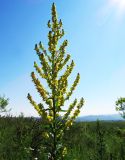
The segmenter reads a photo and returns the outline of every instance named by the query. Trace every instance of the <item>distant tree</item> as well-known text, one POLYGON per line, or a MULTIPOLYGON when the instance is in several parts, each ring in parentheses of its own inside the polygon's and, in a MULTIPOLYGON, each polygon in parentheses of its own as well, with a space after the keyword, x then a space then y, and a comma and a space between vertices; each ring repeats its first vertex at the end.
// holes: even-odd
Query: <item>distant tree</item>
POLYGON ((41 42, 37 45, 36 43, 35 48, 35 49, 38 56, 41 64, 43 66, 39 67, 36 62, 34 62, 34 66, 37 72, 39 73, 40 77, 46 80, 47 84, 48 92, 45 88, 41 83, 39 79, 38 79, 33 71, 31 74, 32 80, 35 84, 36 88, 42 99, 42 100, 46 105, 42 103, 37 104, 32 98, 33 97, 29 94, 28 93, 28 98, 30 102, 34 107, 45 122, 45 127, 43 135, 45 143, 46 152, 48 153, 48 160, 62 160, 67 152, 67 149, 63 143, 64 131, 70 127, 80 112, 80 110, 84 103, 84 99, 82 98, 77 104, 77 99, 76 99, 70 104, 68 109, 66 110, 63 109, 64 103, 66 101, 70 98, 78 83, 80 79, 80 74, 78 73, 75 80, 74 80, 73 84, 69 89, 68 86, 68 78, 70 75, 75 65, 73 59, 69 65, 67 65, 66 69, 62 75, 62 72, 64 67, 70 59, 70 55, 66 53, 66 46, 68 45, 68 41, 64 40, 62 44, 59 46, 60 42, 59 41, 64 35, 64 31, 62 28, 62 22, 60 19, 59 22, 57 16, 56 7, 54 3, 53 2, 52 9, 52 20, 48 22, 48 26, 50 30, 48 34, 48 51, 46 50, 41 42), (50 54, 46 53, 49 51, 50 54))
POLYGON ((11 110, 9 109, 7 109, 7 105, 9 104, 9 99, 7 98, 4 97, 6 96, 0 96, 0 113, 7 112, 11 110))
MULTIPOLYGON (((118 134, 123 140, 121 143, 120 150, 120 156, 121 160, 125 160, 125 150, 124 146, 125 138, 125 129, 121 128, 123 129, 118 128, 117 132, 118 134)), ((119 111, 120 115, 125 119, 125 98, 124 97, 120 97, 116 102, 116 110, 119 111)))
POLYGON ((119 100, 116 101, 116 110, 119 111, 120 115, 125 119, 125 98, 121 97, 117 99, 119 100))

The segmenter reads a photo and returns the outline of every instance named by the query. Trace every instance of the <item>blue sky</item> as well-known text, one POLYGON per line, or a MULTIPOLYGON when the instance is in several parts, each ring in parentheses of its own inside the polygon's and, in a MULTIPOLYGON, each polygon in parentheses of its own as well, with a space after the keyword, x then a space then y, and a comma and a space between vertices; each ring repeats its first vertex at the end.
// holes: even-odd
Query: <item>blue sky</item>
POLYGON ((9 107, 12 108, 11 114, 18 115, 22 112, 27 116, 35 116, 38 114, 29 103, 26 97, 29 91, 37 102, 40 100, 33 83, 31 82, 30 73, 34 70, 33 66, 33 62, 38 60, 34 50, 34 45, 40 41, 47 46, 47 37, 48 29, 46 24, 51 17, 51 6, 54 1, 57 7, 58 17, 62 19, 65 32, 65 38, 68 39, 69 43, 67 50, 70 54, 76 65, 72 74, 70 81, 72 81, 77 72, 80 72, 81 78, 80 82, 73 97, 85 97, 85 104, 80 115, 101 114, 109 114, 116 113, 115 108, 115 102, 118 97, 125 96, 125 12, 124 14, 125 6, 125 1, 111 0, 95 0, 97 1, 79 0, 75 1, 69 0, 58 1, 58 0, 53 1, 49 0, 12 0, 5 0, 0 2, 0 60, 0 94, 10 98, 10 102, 9 107))

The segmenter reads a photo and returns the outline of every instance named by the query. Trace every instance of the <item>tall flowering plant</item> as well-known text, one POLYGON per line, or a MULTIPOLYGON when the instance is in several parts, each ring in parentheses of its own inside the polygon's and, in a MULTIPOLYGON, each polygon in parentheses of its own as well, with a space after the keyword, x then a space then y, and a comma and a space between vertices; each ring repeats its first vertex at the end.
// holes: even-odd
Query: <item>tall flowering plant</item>
POLYGON ((45 149, 48 154, 48 160, 62 160, 66 154, 67 150, 65 146, 62 141, 64 135, 64 131, 71 126, 73 122, 76 118, 80 112, 80 110, 84 103, 84 99, 82 98, 78 103, 76 98, 69 106, 67 110, 63 110, 64 103, 70 98, 78 83, 80 79, 80 74, 78 73, 72 85, 69 89, 68 86, 68 78, 70 75, 75 65, 73 60, 69 63, 71 64, 66 65, 70 59, 70 54, 66 54, 66 47, 68 44, 68 40, 64 40, 59 46, 59 41, 64 35, 64 30, 62 27, 63 25, 61 19, 59 21, 57 17, 56 7, 54 3, 52 5, 52 19, 48 21, 48 26, 49 30, 48 37, 48 50, 46 50, 41 42, 40 43, 35 45, 35 50, 39 58, 41 65, 40 67, 35 61, 34 63, 34 67, 42 79, 45 79, 47 83, 49 88, 48 91, 47 91, 34 72, 31 73, 32 80, 34 83, 36 88, 42 99, 42 102, 38 104, 35 102, 30 94, 27 96, 31 104, 32 104, 44 121, 44 126, 45 130, 43 134, 43 136, 45 140, 45 149), (65 71, 63 72, 63 71, 64 66, 65 67, 65 71), (43 101, 46 105, 42 104, 43 101), (62 73, 64 74, 60 75, 62 73), (62 114, 63 111, 63 116, 62 114))

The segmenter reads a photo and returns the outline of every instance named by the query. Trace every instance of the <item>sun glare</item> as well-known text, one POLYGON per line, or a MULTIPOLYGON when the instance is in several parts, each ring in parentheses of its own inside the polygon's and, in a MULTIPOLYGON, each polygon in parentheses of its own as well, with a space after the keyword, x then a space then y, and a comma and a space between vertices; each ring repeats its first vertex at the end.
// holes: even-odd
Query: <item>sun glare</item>
POLYGON ((125 0, 110 0, 110 5, 116 8, 119 15, 123 15, 125 12, 125 0))

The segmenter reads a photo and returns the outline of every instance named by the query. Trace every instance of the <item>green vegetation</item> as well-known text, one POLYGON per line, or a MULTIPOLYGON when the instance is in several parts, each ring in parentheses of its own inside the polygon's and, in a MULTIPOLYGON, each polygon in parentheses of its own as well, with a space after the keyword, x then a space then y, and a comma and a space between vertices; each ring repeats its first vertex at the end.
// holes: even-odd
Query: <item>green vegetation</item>
POLYGON ((125 119, 125 98, 121 97, 117 99, 119 100, 116 101, 116 110, 120 112, 121 116, 125 119))
MULTIPOLYGON (((63 141, 68 149, 68 152, 64 160, 125 160, 125 135, 120 132, 124 129, 125 123, 124 121, 113 122, 101 121, 102 122, 96 121, 98 122, 79 122, 74 124, 69 130, 65 131, 63 141)), ((27 118, 21 116, 17 118, 7 117, 1 117, 0 120, 0 160, 32 160, 36 158, 36 157, 40 160, 47 160, 48 156, 44 147, 46 140, 41 137, 44 132, 44 127, 43 123, 44 123, 41 119, 27 118)))
POLYGON ((0 96, 0 113, 7 112, 11 110, 6 108, 8 107, 7 106, 9 102, 9 99, 7 98, 4 97, 6 96, 0 96))
POLYGON ((48 21, 49 32, 48 35, 48 51, 46 50, 41 42, 35 45, 35 50, 39 58, 41 64, 40 68, 36 62, 34 62, 34 66, 40 77, 47 82, 48 90, 46 89, 37 77, 33 71, 31 74, 32 80, 34 83, 37 90, 41 97, 41 102, 38 104, 35 102, 30 94, 28 94, 28 98, 30 102, 34 107, 42 118, 44 129, 42 136, 45 142, 44 144, 44 148, 47 154, 49 160, 62 160, 67 153, 67 148, 63 142, 64 133, 72 124, 80 112, 80 110, 84 103, 84 99, 82 97, 79 103, 75 97, 74 101, 69 105, 69 107, 64 110, 64 106, 66 101, 70 98, 73 93, 80 79, 80 74, 78 73, 72 85, 68 87, 68 79, 75 65, 73 59, 66 69, 64 68, 70 59, 70 54, 66 54, 66 47, 69 41, 65 40, 60 44, 59 40, 64 36, 64 31, 62 27, 62 23, 61 19, 58 21, 55 4, 53 2, 52 9, 52 19, 48 21))

